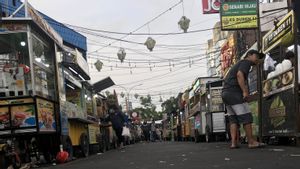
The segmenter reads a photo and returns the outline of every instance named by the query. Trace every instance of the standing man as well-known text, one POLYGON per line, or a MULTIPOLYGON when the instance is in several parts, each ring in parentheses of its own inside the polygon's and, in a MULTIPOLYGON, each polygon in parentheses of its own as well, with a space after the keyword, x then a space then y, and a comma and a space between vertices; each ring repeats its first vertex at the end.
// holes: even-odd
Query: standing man
POLYGON ((118 139, 118 148, 123 148, 124 144, 124 139, 122 135, 124 123, 125 123, 125 116, 119 109, 116 105, 114 105, 110 107, 109 111, 109 115, 107 119, 109 121, 111 121, 112 125, 113 128, 115 132, 118 139))
POLYGON ((229 116, 230 125, 231 143, 230 148, 238 148, 238 143, 237 138, 238 134, 238 128, 239 124, 242 124, 246 133, 246 136, 248 140, 248 148, 259 148, 265 146, 265 144, 257 142, 253 137, 252 130, 252 126, 253 118, 247 101, 249 94, 248 85, 247 81, 249 72, 252 66, 258 63, 259 52, 255 50, 251 50, 247 52, 247 53, 244 59, 235 64, 229 71, 224 80, 224 85, 222 93, 222 98, 226 106, 227 112, 229 116))

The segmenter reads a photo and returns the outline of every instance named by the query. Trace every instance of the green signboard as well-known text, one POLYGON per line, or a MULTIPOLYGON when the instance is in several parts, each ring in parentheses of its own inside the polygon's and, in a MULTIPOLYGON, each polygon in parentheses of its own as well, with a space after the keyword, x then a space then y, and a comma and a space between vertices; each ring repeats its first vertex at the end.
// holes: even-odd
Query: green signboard
POLYGON ((221 5, 220 13, 221 17, 221 26, 222 30, 226 30, 245 29, 251 29, 256 28, 258 27, 257 18, 257 2, 255 1, 251 1, 249 2, 223 2, 221 5))

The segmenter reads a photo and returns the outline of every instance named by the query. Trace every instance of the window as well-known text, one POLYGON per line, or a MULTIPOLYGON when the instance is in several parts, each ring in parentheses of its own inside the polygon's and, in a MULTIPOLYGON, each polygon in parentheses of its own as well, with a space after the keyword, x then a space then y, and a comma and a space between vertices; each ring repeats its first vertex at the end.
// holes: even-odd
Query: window
POLYGON ((16 0, 12 0, 13 7, 14 6, 16 6, 16 0))
POLYGON ((51 45, 47 43, 37 36, 33 34, 32 35, 33 59, 34 66, 34 70, 35 78, 34 76, 35 84, 35 90, 37 95, 50 99, 54 100, 56 95, 56 88, 55 71, 54 60, 55 56, 54 52, 54 48, 51 48, 51 45))
POLYGON ((0 97, 4 97, 21 96, 28 95, 32 94, 32 86, 30 72, 31 71, 29 57, 27 38, 27 33, 18 33, 0 34, 0 93, 0 97))

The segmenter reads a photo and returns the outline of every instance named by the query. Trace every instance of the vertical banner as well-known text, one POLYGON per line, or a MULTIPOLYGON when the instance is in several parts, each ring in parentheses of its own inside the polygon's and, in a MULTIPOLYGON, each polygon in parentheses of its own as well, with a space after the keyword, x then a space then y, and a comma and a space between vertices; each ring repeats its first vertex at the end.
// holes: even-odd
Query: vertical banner
POLYGON ((54 111, 54 103, 38 98, 36 100, 38 116, 39 127, 40 131, 56 131, 56 127, 54 111))
POLYGON ((9 111, 9 107, 0 107, 0 129, 9 129, 10 127, 10 120, 9 111))

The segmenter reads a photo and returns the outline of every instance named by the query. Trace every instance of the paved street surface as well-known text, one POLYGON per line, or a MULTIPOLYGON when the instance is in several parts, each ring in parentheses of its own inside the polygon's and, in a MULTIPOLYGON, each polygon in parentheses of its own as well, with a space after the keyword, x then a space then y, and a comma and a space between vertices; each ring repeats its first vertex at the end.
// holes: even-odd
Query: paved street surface
POLYGON ((117 150, 110 151, 100 155, 94 155, 84 159, 79 159, 75 161, 60 165, 48 167, 46 168, 53 169, 59 168, 68 169, 148 169, 210 169, 216 168, 223 169, 296 169, 300 169, 300 148, 292 147, 269 146, 263 149, 247 149, 244 144, 241 149, 230 150, 227 143, 197 143, 199 144, 183 142, 163 142, 161 143, 141 143, 126 147, 126 149, 121 151, 117 150))

